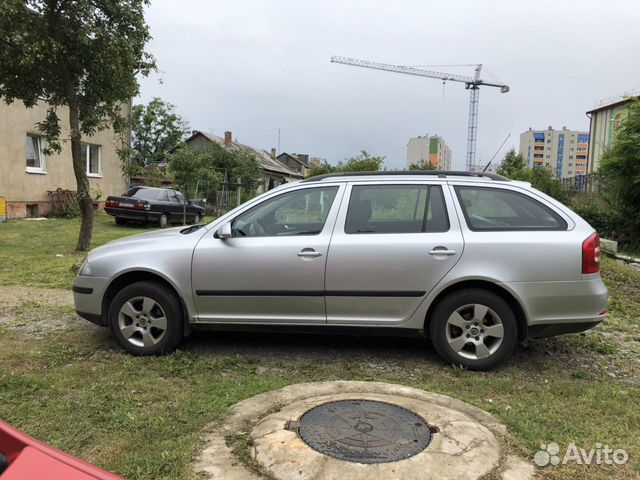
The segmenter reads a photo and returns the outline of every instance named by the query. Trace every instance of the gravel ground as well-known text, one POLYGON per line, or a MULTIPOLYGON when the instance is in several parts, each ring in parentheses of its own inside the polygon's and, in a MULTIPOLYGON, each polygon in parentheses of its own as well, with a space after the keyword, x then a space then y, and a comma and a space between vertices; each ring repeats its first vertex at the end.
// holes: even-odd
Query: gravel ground
MULTIPOLYGON (((402 371, 410 377, 419 372, 418 365, 427 358, 437 362, 437 356, 426 340, 405 338, 244 333, 194 332, 181 348, 214 351, 218 354, 230 357, 247 355, 258 358, 273 357, 284 361, 296 359, 315 362, 324 362, 351 357, 360 361, 370 355, 373 361, 366 363, 368 369, 376 371, 397 372, 402 371)), ((624 332, 602 326, 585 333, 531 341, 528 346, 519 345, 508 363, 529 371, 533 375, 539 374, 539 369, 529 364, 552 359, 579 377, 606 376, 625 383, 640 385, 640 332, 624 332)), ((109 337, 108 331, 94 326, 76 315, 73 308, 73 294, 67 290, 19 286, 2 286, 0 290, 0 327, 6 328, 41 338, 51 332, 72 329, 102 336, 109 337)))

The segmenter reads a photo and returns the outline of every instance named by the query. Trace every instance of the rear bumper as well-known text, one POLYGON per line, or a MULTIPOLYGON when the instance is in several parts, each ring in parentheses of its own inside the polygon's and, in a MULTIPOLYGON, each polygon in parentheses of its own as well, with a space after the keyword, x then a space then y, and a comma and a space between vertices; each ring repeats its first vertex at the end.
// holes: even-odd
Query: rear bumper
POLYGON ((572 323, 545 324, 530 326, 528 329, 528 338, 540 338, 551 337, 559 335, 574 333, 580 333, 595 327, 600 324, 604 320, 597 320, 599 321, 572 323))
POLYGON ((513 282, 502 285, 513 293, 525 310, 529 332, 532 337, 579 332, 592 328, 604 320, 606 313, 608 294, 607 289, 600 277, 576 281, 540 282, 513 282))
POLYGON ((162 215, 162 212, 144 211, 122 208, 105 207, 105 212, 110 215, 116 217, 128 220, 146 222, 154 222, 159 220, 160 215, 162 215))

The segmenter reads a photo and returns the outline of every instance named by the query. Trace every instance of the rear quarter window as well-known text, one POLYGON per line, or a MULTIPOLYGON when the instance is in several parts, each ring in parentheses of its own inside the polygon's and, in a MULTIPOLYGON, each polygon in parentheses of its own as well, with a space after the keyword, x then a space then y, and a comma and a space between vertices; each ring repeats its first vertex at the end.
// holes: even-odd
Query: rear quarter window
POLYGON ((550 208, 526 194, 510 190, 497 188, 469 186, 454 186, 455 190, 469 229, 476 231, 529 231, 552 230, 567 230, 567 222, 550 208))

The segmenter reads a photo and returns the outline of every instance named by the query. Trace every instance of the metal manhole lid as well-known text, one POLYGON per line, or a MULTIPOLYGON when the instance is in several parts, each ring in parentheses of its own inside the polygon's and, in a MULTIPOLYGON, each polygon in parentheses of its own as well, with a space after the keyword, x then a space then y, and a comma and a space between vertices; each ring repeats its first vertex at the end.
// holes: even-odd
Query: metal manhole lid
POLYGON ((298 435, 314 450, 341 460, 368 464, 392 462, 404 459, 417 454, 428 446, 432 437, 432 429, 422 417, 403 407, 385 402, 369 400, 343 400, 326 403, 315 407, 303 414, 299 421, 298 435))

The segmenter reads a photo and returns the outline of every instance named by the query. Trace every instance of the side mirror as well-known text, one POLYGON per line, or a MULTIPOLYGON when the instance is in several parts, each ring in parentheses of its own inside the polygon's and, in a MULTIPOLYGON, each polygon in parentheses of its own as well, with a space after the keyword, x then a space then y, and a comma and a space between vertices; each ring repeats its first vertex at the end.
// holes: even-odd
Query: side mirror
POLYGON ((232 236, 231 222, 226 222, 221 226, 219 227, 215 234, 215 237, 220 239, 224 239, 231 238, 232 236))

